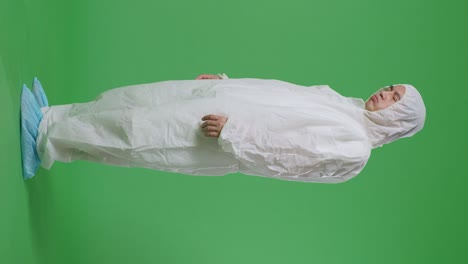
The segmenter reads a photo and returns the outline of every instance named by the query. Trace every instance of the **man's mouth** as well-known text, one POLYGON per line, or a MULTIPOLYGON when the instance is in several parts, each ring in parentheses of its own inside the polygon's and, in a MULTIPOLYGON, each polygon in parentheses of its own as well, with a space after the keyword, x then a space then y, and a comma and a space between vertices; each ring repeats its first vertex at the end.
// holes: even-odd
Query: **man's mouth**
POLYGON ((375 94, 372 98, 374 102, 378 102, 378 96, 376 95, 375 94))

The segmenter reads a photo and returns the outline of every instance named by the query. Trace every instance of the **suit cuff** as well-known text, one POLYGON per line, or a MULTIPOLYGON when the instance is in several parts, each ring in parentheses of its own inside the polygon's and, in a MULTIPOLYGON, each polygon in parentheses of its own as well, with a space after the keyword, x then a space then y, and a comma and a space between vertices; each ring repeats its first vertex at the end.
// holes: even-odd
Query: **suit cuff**
POLYGON ((229 79, 229 77, 224 73, 219 74, 221 73, 216 74, 220 77, 222 78, 220 79, 229 79))

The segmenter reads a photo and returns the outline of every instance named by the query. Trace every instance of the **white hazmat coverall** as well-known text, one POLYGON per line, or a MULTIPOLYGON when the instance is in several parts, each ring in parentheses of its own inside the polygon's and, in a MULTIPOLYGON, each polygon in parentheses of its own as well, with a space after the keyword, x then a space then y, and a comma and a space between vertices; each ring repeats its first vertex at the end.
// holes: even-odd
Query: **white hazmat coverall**
POLYGON ((278 80, 249 78, 229 79, 226 75, 224 79, 194 80, 173 80, 115 88, 104 92, 91 102, 49 106, 41 108, 43 115, 39 128, 37 147, 42 167, 49 170, 54 161, 69 162, 77 159, 119 166, 136 167, 194 175, 219 176, 238 172, 248 175, 276 178, 286 180, 308 182, 337 183, 346 181, 357 175, 366 165, 372 149, 363 120, 364 100, 342 96, 326 85, 302 86, 278 80), (218 138, 204 136, 201 117, 209 114, 220 115, 228 118, 218 138))

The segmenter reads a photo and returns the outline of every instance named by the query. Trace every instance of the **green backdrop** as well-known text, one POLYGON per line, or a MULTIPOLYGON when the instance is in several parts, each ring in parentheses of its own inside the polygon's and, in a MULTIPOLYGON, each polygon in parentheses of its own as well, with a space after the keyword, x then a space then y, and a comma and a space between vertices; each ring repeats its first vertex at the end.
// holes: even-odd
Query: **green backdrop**
POLYGON ((0 98, 1 102, 0 263, 69 263, 199 263, 208 264, 233 263, 321 263, 467 263, 468 185, 466 140, 467 62, 468 57, 466 1, 381 0, 223 1, 82 0, 78 1, 38 0, 24 1, 0 0, 0 98), (374 150, 365 169, 352 180, 341 184, 304 183, 235 174, 218 177, 201 177, 136 168, 117 167, 84 161, 65 163, 56 162, 50 171, 41 168, 32 180, 22 180, 19 123, 21 86, 24 82, 31 88, 34 75, 41 81, 52 105, 91 101, 103 91, 122 86, 167 80, 193 79, 201 73, 224 73, 231 78, 254 78, 277 79, 307 86, 327 84, 343 95, 365 99, 379 88, 388 84, 409 83, 418 88, 424 98, 427 110, 426 125, 420 133, 374 150))

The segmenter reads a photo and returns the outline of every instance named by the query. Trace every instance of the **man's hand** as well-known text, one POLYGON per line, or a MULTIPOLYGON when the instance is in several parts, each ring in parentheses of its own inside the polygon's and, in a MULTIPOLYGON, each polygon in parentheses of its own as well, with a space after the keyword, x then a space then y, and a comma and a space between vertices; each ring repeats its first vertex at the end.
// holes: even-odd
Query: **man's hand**
POLYGON ((205 135, 205 136, 210 137, 219 137, 219 136, 224 125, 228 119, 227 117, 219 116, 211 114, 203 117, 202 120, 206 120, 201 126, 202 129, 205 135))
POLYGON ((212 74, 203 74, 199 75, 196 79, 196 80, 207 79, 223 79, 220 76, 212 74))

